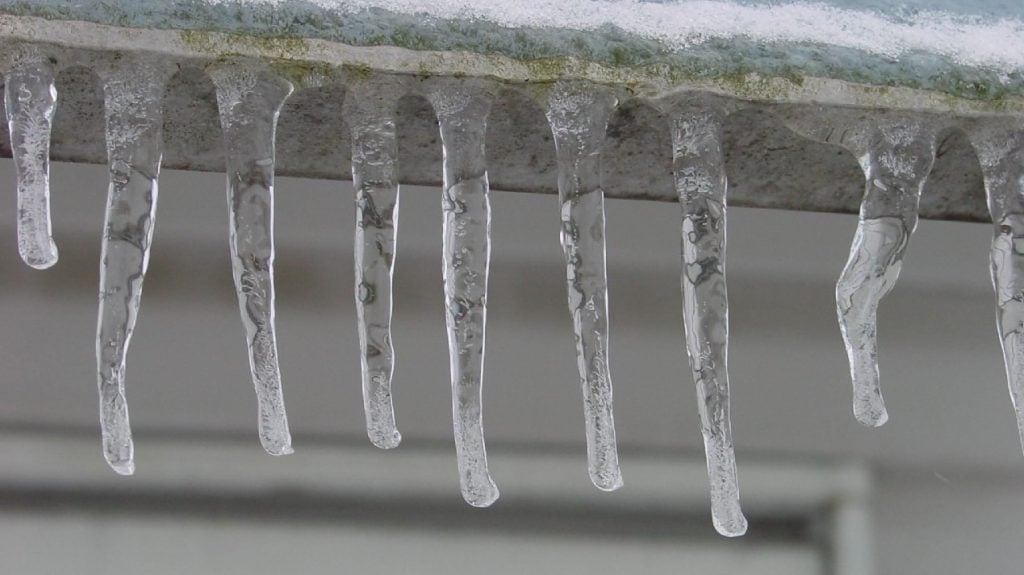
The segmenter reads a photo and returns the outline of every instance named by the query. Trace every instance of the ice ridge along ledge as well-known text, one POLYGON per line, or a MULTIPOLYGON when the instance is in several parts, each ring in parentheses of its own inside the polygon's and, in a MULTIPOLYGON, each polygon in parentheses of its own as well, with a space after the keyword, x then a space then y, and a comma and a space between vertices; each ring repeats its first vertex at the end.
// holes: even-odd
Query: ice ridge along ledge
MULTIPOLYGON (((797 79, 808 77, 827 78, 883 86, 900 86, 984 99, 1020 94, 1024 79, 1024 4, 994 0, 960 3, 947 0, 914 0, 899 2, 832 0, 817 2, 753 0, 740 1, 682 0, 521 0, 513 2, 470 0, 114 0, 101 2, 65 0, 1 0, 0 13, 137 28, 188 31, 200 43, 204 31, 293 40, 293 57, 305 49, 304 40, 319 39, 355 46, 393 46, 421 51, 466 52, 487 58, 500 57, 558 67, 569 59, 628 69, 648 68, 675 78, 718 79, 753 73, 797 79)), ((496 60, 492 74, 502 75, 496 60)))

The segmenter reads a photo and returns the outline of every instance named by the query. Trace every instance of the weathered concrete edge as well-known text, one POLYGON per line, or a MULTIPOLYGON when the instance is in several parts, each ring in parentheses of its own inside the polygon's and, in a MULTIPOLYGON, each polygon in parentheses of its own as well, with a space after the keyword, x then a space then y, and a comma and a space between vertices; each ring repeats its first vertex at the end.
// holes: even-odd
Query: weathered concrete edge
MULTIPOLYGON (((453 52, 430 53, 399 48, 360 48, 329 42, 282 41, 223 34, 184 35, 177 31, 149 31, 75 22, 11 22, 0 16, 0 52, 22 41, 36 44, 55 60, 61 97, 51 156, 56 161, 106 163, 103 135, 103 101, 95 72, 128 55, 181 70, 168 92, 164 164, 167 169, 223 171, 216 103, 205 69, 239 59, 253 59, 298 84, 278 126, 278 175, 349 180, 348 135, 340 99, 355 82, 397 81, 409 95, 421 95, 430 86, 460 85, 467 80, 493 91, 496 98, 488 131, 489 170, 494 189, 536 193, 553 193, 558 175, 542 103, 553 79, 580 78, 608 85, 620 97, 620 108, 609 127, 604 158, 604 187, 609 198, 677 201, 671 174, 671 149, 665 115, 653 99, 680 91, 705 90, 724 95, 730 112, 723 143, 729 167, 729 205, 792 210, 855 213, 863 191, 863 176, 852 155, 791 133, 785 119, 793 114, 831 119, 840 106, 864 119, 889 114, 895 108, 934 117, 953 134, 920 202, 922 218, 988 221, 977 158, 964 134, 980 121, 1004 126, 1024 124, 1019 105, 1009 112, 978 106, 979 101, 961 101, 923 91, 866 86, 831 80, 821 82, 819 91, 785 79, 748 78, 746 83, 679 81, 645 70, 623 70, 576 62, 536 70, 528 63, 453 52), (779 84, 790 91, 764 91, 779 84)), ((441 158, 433 114, 425 99, 402 99, 402 183, 438 186, 441 158)), ((10 151, 0 134, 0 154, 9 156, 10 151)), ((693 96, 678 93, 671 101, 689 101, 693 96)))

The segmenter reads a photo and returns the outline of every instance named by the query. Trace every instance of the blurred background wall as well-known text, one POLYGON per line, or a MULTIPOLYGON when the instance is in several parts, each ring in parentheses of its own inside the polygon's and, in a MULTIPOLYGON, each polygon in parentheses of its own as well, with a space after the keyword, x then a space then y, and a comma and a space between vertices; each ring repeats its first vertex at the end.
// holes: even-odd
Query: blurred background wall
POLYGON ((685 355, 678 283, 679 209, 670 203, 607 201, 612 366, 625 487, 615 494, 599 493, 586 476, 582 412, 558 238, 558 204, 553 196, 495 192, 484 419, 494 476, 504 496, 491 510, 470 509, 461 502, 455 468, 440 273, 440 197, 437 189, 404 188, 395 292, 395 406, 405 443, 393 453, 374 450, 364 438, 353 299, 351 184, 279 178, 277 275, 280 358, 296 454, 279 460, 263 454, 256 438, 255 404, 231 281, 222 175, 164 172, 152 262, 126 373, 138 468, 135 478, 116 478, 100 457, 93 355, 100 232, 105 201, 104 167, 57 164, 53 169, 54 228, 61 259, 56 268, 40 273, 20 264, 15 243, 12 164, 1 160, 0 182, 8 182, 0 223, 0 547, 4 573, 207 573, 353 572, 376 573, 588 573, 592 572, 779 573, 901 574, 1009 573, 1024 560, 1018 537, 1024 508, 1024 468, 999 352, 988 272, 989 225, 924 221, 913 241, 899 285, 880 307, 881 376, 892 420, 882 429, 863 429, 852 417, 845 356, 835 319, 833 289, 856 225, 855 216, 732 209, 729 225, 733 423, 750 534, 735 541, 716 536, 709 519, 695 397, 685 355))

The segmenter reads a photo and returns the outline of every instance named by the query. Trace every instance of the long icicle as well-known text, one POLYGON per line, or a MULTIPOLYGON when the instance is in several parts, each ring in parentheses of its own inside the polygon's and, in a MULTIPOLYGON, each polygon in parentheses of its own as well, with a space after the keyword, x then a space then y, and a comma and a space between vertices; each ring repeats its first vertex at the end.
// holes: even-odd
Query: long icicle
POLYGON ((691 368, 696 385, 710 487, 713 524, 719 533, 730 537, 743 535, 747 529, 747 522, 740 507, 738 482, 730 415, 730 397, 727 361, 728 341, 728 301, 726 281, 726 202, 727 180, 721 144, 721 115, 713 111, 689 110, 676 113, 672 125, 674 179, 682 210, 681 248, 682 264, 681 280, 687 348, 691 368))
POLYGON ((883 120, 867 131, 864 141, 855 146, 866 181, 857 229, 848 260, 836 286, 836 295, 838 318, 848 355, 853 386, 853 410, 858 421, 867 426, 876 427, 884 424, 888 417, 879 384, 876 319, 879 302, 895 286, 910 237, 916 227, 920 194, 935 157, 935 132, 919 120, 883 120))
POLYGON ((5 102, 12 152, 17 178, 17 232, 19 253, 26 264, 36 269, 47 269, 58 261, 58 251, 52 236, 50 209, 49 168, 50 136, 57 97, 52 66, 44 56, 26 48, 15 56, 5 76, 5 102))
POLYGON ((549 97, 547 115, 555 142, 559 173, 558 183, 561 220, 561 243, 566 266, 569 306, 574 328, 578 368, 584 398, 589 474, 594 486, 606 491, 614 491, 623 485, 618 458, 613 412, 613 392, 608 363, 608 318, 604 196, 600 181, 600 155, 610 114, 618 102, 613 94, 596 92, 594 87, 564 83, 556 86, 549 97))
POLYGON ((1024 446, 1024 125, 1009 123, 1004 117, 996 121, 982 122, 982 128, 973 131, 971 135, 981 166, 994 232, 991 248, 991 273, 997 304, 997 330, 1001 343, 1010 394, 1016 417, 1021 444, 1024 446))
POLYGON ((432 94, 431 99, 439 121, 443 150, 443 273, 452 388, 454 433, 462 494, 467 503, 476 507, 488 507, 499 497, 499 491, 489 475, 482 423, 482 382, 485 346, 486 302, 490 251, 490 213, 489 190, 484 147, 489 101, 481 95, 457 89, 432 94))
POLYGON ((110 181, 101 249, 99 304, 96 347, 103 453, 109 465, 119 474, 130 475, 134 472, 133 447, 125 394, 126 355, 137 319, 145 274, 148 266, 158 195, 158 183, 162 154, 162 103, 164 80, 154 69, 142 62, 130 61, 104 73, 106 137, 110 181))
POLYGON ((362 388, 368 438, 373 444, 383 449, 396 448, 402 440, 396 426, 391 387, 394 364, 394 352, 391 336, 392 302, 392 280, 395 260, 400 191, 397 176, 397 143, 392 92, 360 86, 352 88, 350 124, 352 128, 352 173, 356 196, 355 261, 355 288, 361 358, 362 388))
POLYGON ((281 107, 294 88, 290 82, 255 69, 235 66, 216 69, 210 74, 216 86, 220 118, 224 138, 227 170, 227 194, 230 221, 229 232, 233 274, 246 337, 252 378, 257 393, 259 436, 264 449, 273 456, 293 453, 283 397, 275 331, 273 266, 274 258, 273 224, 274 216, 273 194, 276 124, 281 107))

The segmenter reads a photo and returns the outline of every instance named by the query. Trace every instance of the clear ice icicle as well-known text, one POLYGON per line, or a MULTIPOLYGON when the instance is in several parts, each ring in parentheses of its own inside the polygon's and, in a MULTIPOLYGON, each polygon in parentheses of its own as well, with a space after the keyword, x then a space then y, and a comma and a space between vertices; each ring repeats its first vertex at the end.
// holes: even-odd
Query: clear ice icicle
POLYGON ((853 386, 853 407, 856 418, 864 425, 875 427, 884 424, 888 418, 880 388, 877 355, 876 319, 879 302, 895 286, 910 237, 916 227, 920 194, 935 157, 935 131, 918 120, 885 119, 880 121, 852 139, 849 146, 857 155, 866 178, 865 191, 861 205, 858 225, 847 263, 837 283, 836 294, 838 317, 848 356, 853 386))
POLYGON ((991 248, 991 272, 997 307, 997 329, 1002 348, 1009 389, 1017 420, 1021 442, 1024 446, 1024 125, 1001 118, 995 121, 982 119, 971 135, 981 165, 994 232, 991 248))
POLYGON ((162 103, 164 80, 153 68, 142 62, 122 61, 116 69, 103 71, 109 178, 108 196, 101 248, 99 307, 96 345, 103 453, 108 463, 118 474, 129 475, 134 472, 133 449, 125 391, 126 355, 138 314, 145 274, 148 266, 158 195, 158 180, 162 155, 162 103))
POLYGON ((728 339, 728 301, 725 272, 726 242, 726 199, 727 181, 721 143, 721 115, 715 111, 688 110, 675 113, 672 125, 674 179, 682 210, 681 246, 682 254, 681 281, 688 357, 695 382, 710 485, 713 524, 719 533, 726 536, 740 536, 747 531, 747 523, 740 506, 737 472, 731 427, 729 382, 727 363, 728 339))
POLYGON ((490 251, 490 219, 489 187, 484 150, 486 126, 490 103, 484 96, 464 90, 450 89, 432 94, 431 100, 438 118, 443 148, 443 274, 453 402, 453 422, 461 489, 464 500, 476 507, 488 507, 499 497, 499 491, 489 475, 482 423, 482 381, 485 345, 486 301, 490 251))
POLYGON ((400 192, 397 177, 397 141, 393 110, 395 102, 391 91, 370 89, 362 86, 351 90, 352 172, 356 196, 355 261, 355 287, 361 359, 363 399, 368 436, 373 444, 384 449, 398 447, 402 436, 396 428, 391 389, 391 383, 394 366, 394 352, 391 337, 392 297, 392 280, 395 257, 400 192))
POLYGON ((58 261, 57 247, 52 237, 49 184, 49 159, 51 128, 57 97, 52 66, 44 56, 26 49, 15 56, 5 76, 5 104, 17 181, 17 232, 19 253, 26 264, 37 269, 47 269, 58 261))
POLYGON ((623 484, 619 466, 614 423, 612 385, 608 365, 608 319, 604 195, 600 180, 600 155, 610 114, 618 101, 612 94, 597 91, 596 87, 572 84, 555 85, 549 98, 547 116, 553 132, 559 171, 559 200, 561 208, 561 243, 566 264, 569 307, 574 327, 578 368, 584 397, 589 473, 594 486, 607 491, 618 489, 623 484))
POLYGON ((246 337, 252 378, 257 393, 259 436, 264 449, 273 456, 293 453, 283 397, 275 331, 274 285, 273 280, 274 245, 273 241, 275 140, 276 125, 281 106, 293 90, 292 83, 260 70, 237 65, 215 69, 211 75, 217 90, 220 120, 224 137, 227 174, 227 194, 230 221, 229 230, 233 275, 246 337))

